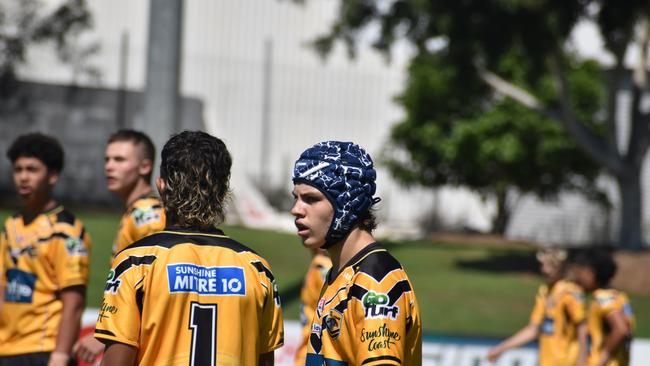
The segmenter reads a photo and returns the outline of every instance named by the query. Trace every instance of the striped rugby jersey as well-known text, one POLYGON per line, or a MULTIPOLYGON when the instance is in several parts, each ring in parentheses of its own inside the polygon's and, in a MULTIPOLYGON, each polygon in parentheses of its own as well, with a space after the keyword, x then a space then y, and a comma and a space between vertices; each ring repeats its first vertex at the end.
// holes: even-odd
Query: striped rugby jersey
POLYGON ((121 218, 117 235, 113 244, 112 254, 113 258, 117 253, 136 241, 146 236, 164 229, 165 225, 165 213, 161 202, 159 198, 153 195, 146 195, 139 198, 131 204, 121 218))
POLYGON ((300 292, 301 308, 300 321, 303 328, 302 330, 301 339, 296 351, 294 363, 295 366, 304 366, 306 357, 308 340, 311 333, 311 322, 314 316, 322 287, 323 287, 327 274, 332 266, 331 260, 327 254, 318 252, 313 257, 306 275, 300 292))
POLYGON ((589 344, 590 348, 589 352, 588 365, 597 365, 600 358, 605 341, 609 334, 610 330, 606 319, 609 314, 615 311, 621 311, 631 330, 631 332, 611 355, 609 360, 605 366, 625 366, 629 365, 630 359, 630 350, 636 322, 628 296, 624 292, 611 288, 602 288, 594 291, 589 306, 587 317, 589 336, 589 344))
POLYGON ((312 324, 306 362, 306 366, 398 365, 421 366, 421 320, 414 290, 405 272, 397 260, 378 244, 374 242, 359 252, 337 273, 331 270, 321 294, 312 324))
POLYGON ((71 286, 87 286, 90 249, 90 238, 80 220, 62 207, 62 205, 36 216, 31 222, 25 222, 24 217, 18 214, 6 219, 3 232, 0 236, 0 251, 2 258, 0 262, 1 286, 4 291, 4 300, 0 312, 0 356, 5 356, 39 352, 50 352, 54 350, 62 314, 63 305, 59 298, 60 291, 71 286))
POLYGON ((583 291, 578 285, 566 280, 559 280, 550 288, 545 284, 541 285, 536 296, 535 306, 531 314, 531 322, 539 327, 539 358, 540 366, 566 366, 575 365, 578 356, 579 346, 577 335, 577 326, 586 320, 585 297, 583 291))
POLYGON ((137 365, 256 365, 260 354, 272 351, 283 344, 283 322, 278 291, 269 265, 264 259, 245 246, 226 236, 218 228, 208 232, 185 228, 168 227, 163 231, 148 236, 132 244, 115 257, 107 281, 102 305, 96 326, 95 337, 103 341, 114 341, 138 348, 137 365))

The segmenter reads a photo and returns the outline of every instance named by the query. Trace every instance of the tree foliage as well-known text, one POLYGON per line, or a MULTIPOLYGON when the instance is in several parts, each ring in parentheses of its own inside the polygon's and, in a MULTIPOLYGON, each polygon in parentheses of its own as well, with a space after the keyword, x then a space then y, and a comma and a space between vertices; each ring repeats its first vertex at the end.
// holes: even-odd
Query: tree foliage
MULTIPOLYGON (((75 55, 85 57, 96 51, 96 44, 82 50, 77 49, 76 38, 81 31, 90 28, 92 20, 84 0, 65 0, 52 9, 44 10, 44 4, 37 0, 0 0, 0 82, 4 94, 9 93, 16 78, 17 68, 27 61, 28 50, 31 45, 50 43, 54 45, 60 59, 65 62, 75 62, 75 55)), ((89 68, 88 72, 95 72, 89 68)))
POLYGON ((360 37, 367 37, 367 28, 378 29, 373 47, 389 56, 393 43, 406 39, 417 51, 409 69, 409 79, 404 93, 398 100, 407 112, 407 118, 396 126, 392 134, 394 148, 403 149, 395 156, 408 159, 393 159, 391 166, 402 180, 430 185, 453 183, 467 185, 481 191, 498 191, 508 184, 546 198, 565 188, 593 192, 593 180, 600 166, 618 182, 622 209, 619 242, 626 248, 638 248, 642 245, 640 179, 641 164, 650 144, 650 115, 640 107, 647 80, 650 2, 643 0, 606 1, 602 0, 469 0, 454 1, 434 0, 347 0, 340 2, 340 14, 329 32, 315 41, 314 45, 321 54, 328 54, 336 40, 343 40, 352 56, 356 53, 360 37), (596 63, 580 59, 575 53, 569 37, 578 22, 589 21, 597 26, 615 65, 606 71, 596 63), (634 42, 640 46, 641 54, 637 77, 633 84, 623 62, 626 53, 634 42), (631 133, 623 148, 619 148, 616 115, 628 113, 631 123, 631 133), (632 95, 631 111, 622 110, 617 100, 618 92, 626 88, 632 95))

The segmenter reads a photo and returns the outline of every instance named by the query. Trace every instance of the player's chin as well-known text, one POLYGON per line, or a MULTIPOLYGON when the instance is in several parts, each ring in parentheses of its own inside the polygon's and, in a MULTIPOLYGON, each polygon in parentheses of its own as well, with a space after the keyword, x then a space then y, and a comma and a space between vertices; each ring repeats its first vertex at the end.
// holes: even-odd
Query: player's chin
POLYGON ((324 242, 324 239, 320 238, 316 238, 309 236, 311 237, 302 238, 302 240, 303 246, 309 249, 319 249, 323 246, 324 242))

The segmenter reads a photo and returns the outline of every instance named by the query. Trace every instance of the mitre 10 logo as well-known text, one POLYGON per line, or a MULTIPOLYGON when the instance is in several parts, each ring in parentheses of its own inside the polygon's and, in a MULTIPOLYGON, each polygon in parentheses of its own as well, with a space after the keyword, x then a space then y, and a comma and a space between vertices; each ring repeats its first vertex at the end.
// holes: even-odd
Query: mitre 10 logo
POLYGON ((383 293, 377 293, 373 291, 369 291, 362 297, 362 302, 365 309, 365 318, 388 318, 395 320, 399 313, 399 306, 389 306, 390 299, 388 295, 383 293))

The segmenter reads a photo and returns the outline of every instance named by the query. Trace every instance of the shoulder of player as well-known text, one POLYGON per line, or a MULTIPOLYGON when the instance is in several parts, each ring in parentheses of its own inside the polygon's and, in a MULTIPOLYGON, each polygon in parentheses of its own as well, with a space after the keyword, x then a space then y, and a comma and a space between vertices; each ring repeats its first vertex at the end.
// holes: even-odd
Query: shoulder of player
POLYGON ((577 298, 582 299, 584 298, 584 291, 580 286, 575 283, 568 280, 560 280, 554 289, 554 293, 556 290, 558 294, 562 296, 568 296, 577 298))
POLYGON ((356 277, 361 277, 366 276, 371 278, 378 282, 380 282, 389 274, 397 275, 399 277, 407 277, 400 263, 385 249, 378 245, 373 245, 361 252, 356 262, 351 265, 353 269, 356 277))
POLYGON ((593 296, 595 302, 602 307, 605 307, 617 301, 623 300, 628 297, 622 292, 616 289, 612 288, 602 288, 594 291, 593 296))
POLYGON ((161 202, 158 197, 151 196, 149 197, 143 197, 139 198, 132 203, 129 207, 127 211, 130 213, 137 209, 162 209, 163 207, 161 202))
POLYGON ((218 247, 238 253, 254 253, 254 251, 246 246, 225 235, 194 232, 185 232, 173 230, 163 230, 149 235, 134 242, 125 249, 129 249, 153 247, 158 247, 170 249, 176 245, 187 244, 218 247))
POLYGON ((52 226, 55 232, 63 235, 76 236, 82 236, 85 232, 84 226, 80 219, 78 218, 72 213, 66 209, 61 206, 60 207, 47 213, 48 218, 52 224, 52 226))

